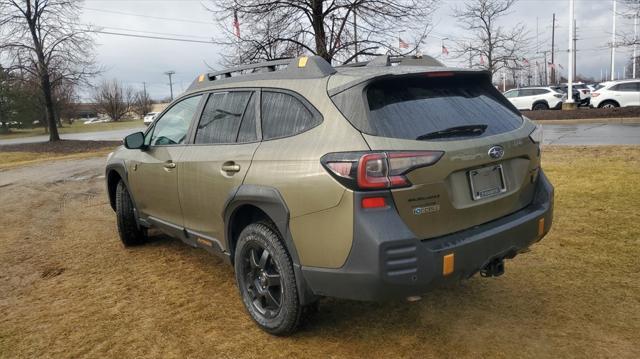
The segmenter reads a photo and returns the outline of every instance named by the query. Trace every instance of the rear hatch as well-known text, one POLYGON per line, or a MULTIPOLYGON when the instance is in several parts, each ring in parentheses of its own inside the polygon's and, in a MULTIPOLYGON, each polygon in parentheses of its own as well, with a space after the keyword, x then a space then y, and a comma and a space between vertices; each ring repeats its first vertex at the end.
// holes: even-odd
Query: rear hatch
POLYGON ((532 201, 539 165, 539 146, 528 137, 536 126, 526 119, 493 87, 487 74, 476 72, 430 72, 428 73, 381 77, 358 85, 333 96, 334 102, 350 122, 360 130, 372 150, 391 154, 397 151, 443 151, 442 157, 432 165, 412 169, 403 174, 411 185, 391 189, 394 202, 400 216, 417 237, 427 239, 463 230, 504 216, 523 208, 532 201))

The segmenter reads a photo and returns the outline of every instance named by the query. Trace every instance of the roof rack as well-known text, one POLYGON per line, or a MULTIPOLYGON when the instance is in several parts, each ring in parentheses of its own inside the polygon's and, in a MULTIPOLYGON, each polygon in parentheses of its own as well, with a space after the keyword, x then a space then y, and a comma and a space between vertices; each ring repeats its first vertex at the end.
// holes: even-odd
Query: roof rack
POLYGON ((420 66, 443 67, 444 65, 430 56, 402 56, 380 55, 369 61, 356 63, 333 67, 323 58, 319 56, 302 56, 295 58, 286 58, 253 64, 243 65, 223 70, 200 75, 189 87, 187 91, 196 90, 214 83, 233 81, 240 81, 250 75, 252 80, 265 79, 306 79, 321 78, 336 73, 336 68, 345 67, 362 67, 391 66, 395 64, 402 66, 420 66))

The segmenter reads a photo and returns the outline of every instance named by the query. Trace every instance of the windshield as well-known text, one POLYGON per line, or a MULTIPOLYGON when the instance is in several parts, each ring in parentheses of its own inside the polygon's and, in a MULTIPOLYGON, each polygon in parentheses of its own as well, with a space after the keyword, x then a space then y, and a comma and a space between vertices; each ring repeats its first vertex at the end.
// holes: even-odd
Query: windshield
POLYGON ((384 79, 374 82, 365 89, 369 113, 368 129, 362 131, 373 135, 406 139, 416 139, 428 134, 453 128, 465 128, 465 126, 481 126, 485 129, 480 134, 472 131, 457 131, 456 136, 443 136, 437 140, 457 140, 465 138, 476 138, 499 134, 517 129, 522 123, 522 117, 494 87, 483 77, 477 75, 430 78, 422 75, 409 78, 384 79))

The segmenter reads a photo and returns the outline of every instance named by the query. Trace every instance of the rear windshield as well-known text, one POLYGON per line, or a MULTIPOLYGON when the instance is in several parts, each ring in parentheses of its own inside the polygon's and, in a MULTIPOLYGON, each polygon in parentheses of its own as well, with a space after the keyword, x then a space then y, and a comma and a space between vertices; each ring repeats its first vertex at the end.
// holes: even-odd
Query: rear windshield
MULTIPOLYGON (((420 76, 378 80, 364 88, 365 108, 365 117, 352 110, 346 116, 353 116, 353 124, 363 132, 378 136, 405 139, 429 138, 429 140, 456 140, 489 136, 511 131, 520 127, 523 121, 520 113, 491 85, 486 77, 477 75, 431 78, 420 76), (425 136, 436 132, 449 130, 453 128, 463 128, 468 126, 485 128, 483 134, 459 132, 454 136, 431 137, 425 136)), ((339 108, 341 101, 335 101, 339 108)))

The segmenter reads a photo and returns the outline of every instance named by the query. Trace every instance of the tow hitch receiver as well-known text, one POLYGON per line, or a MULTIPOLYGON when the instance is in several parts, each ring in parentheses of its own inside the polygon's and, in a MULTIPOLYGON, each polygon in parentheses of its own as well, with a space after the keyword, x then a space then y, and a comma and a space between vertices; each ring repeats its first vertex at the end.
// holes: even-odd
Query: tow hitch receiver
POLYGON ((504 272, 504 260, 501 258, 497 258, 492 260, 480 270, 480 275, 483 277, 496 277, 501 276, 504 272))

